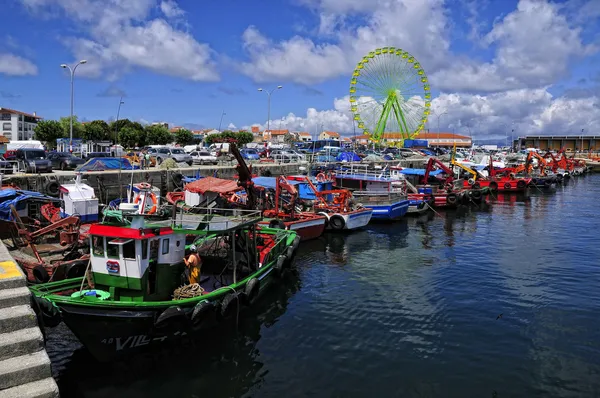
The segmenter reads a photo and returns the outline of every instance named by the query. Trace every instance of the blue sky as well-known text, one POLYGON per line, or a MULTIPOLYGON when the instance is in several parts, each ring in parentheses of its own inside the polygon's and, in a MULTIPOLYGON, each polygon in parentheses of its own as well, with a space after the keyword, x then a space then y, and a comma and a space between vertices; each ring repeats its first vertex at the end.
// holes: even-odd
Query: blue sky
MULTIPOLYGON (((86 120, 115 118, 120 94, 125 96, 121 116, 145 122, 161 121, 193 127, 216 127, 224 110, 223 129, 231 123, 238 128, 255 124, 266 125, 267 95, 256 90, 283 85, 272 97, 271 127, 313 132, 324 129, 350 133, 353 129, 348 100, 349 81, 354 66, 366 52, 381 46, 399 46, 415 56, 427 72, 435 98, 432 103, 434 114, 441 114, 440 129, 464 133, 466 128, 476 129, 481 139, 502 136, 509 125, 524 134, 570 133, 583 129, 591 134, 600 122, 600 54, 600 2, 596 0, 547 1, 541 0, 394 0, 267 0, 258 2, 173 0, 7 0, 3 15, 10 15, 0 27, 0 106, 38 113, 48 119, 69 114, 69 77, 59 65, 87 58, 88 63, 77 68, 75 84, 75 114, 86 120)), ((439 118, 432 116, 428 127, 435 131, 439 118)))

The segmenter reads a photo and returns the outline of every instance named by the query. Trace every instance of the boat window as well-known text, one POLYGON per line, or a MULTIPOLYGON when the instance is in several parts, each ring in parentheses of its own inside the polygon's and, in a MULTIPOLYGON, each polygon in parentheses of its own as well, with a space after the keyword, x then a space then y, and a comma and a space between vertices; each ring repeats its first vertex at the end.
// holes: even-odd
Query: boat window
POLYGON ((94 256, 99 257, 104 257, 104 238, 100 236, 93 236, 92 238, 93 254, 94 256))
POLYGON ((106 246, 106 251, 107 257, 112 258, 119 258, 119 247, 121 246, 114 244, 109 244, 112 242, 108 242, 108 243, 106 246))
POLYGON ((142 258, 143 260, 147 259, 148 255, 148 241, 147 239, 143 239, 141 242, 142 258))
POLYGON ((135 249, 135 242, 134 240, 130 240, 130 241, 124 244, 123 245, 123 258, 126 259, 135 259, 135 254, 136 256, 135 249))
POLYGON ((170 239, 163 239, 162 244, 162 254, 164 255, 169 253, 169 243, 170 239))

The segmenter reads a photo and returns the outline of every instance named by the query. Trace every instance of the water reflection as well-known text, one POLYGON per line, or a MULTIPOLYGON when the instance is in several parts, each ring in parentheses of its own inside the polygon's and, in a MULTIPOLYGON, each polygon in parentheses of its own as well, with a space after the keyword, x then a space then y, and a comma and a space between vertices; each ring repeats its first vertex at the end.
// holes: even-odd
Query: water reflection
POLYGON ((269 290, 250 308, 241 314, 237 328, 233 323, 177 344, 135 356, 125 361, 102 365, 96 363, 83 348, 76 350, 69 358, 61 358, 63 347, 56 351, 55 340, 65 339, 65 330, 49 337, 48 350, 53 362, 62 397, 188 397, 236 397, 244 395, 253 387, 260 386, 266 373, 256 345, 263 331, 273 326, 286 311, 289 301, 300 287, 298 273, 288 273, 282 285, 269 290))

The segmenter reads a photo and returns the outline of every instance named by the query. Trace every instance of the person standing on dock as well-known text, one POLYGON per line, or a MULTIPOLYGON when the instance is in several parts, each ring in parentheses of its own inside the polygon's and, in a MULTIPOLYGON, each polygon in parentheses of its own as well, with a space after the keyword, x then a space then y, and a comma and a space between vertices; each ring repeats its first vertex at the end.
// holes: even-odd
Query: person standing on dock
POLYGON ((143 170, 144 170, 145 166, 145 155, 144 150, 141 150, 139 154, 138 155, 140 165, 140 169, 143 170))
POLYGON ((198 253, 195 245, 190 246, 190 253, 186 260, 184 257, 184 262, 187 268, 187 272, 188 280, 189 284, 199 283, 201 274, 202 261, 198 253))

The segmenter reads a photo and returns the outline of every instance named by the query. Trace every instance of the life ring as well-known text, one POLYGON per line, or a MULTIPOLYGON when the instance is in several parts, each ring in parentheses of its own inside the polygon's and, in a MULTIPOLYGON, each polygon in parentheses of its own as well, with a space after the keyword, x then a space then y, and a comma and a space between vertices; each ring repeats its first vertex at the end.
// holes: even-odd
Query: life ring
POLYGON ((234 310, 236 310, 239 305, 239 297, 237 293, 232 292, 226 295, 222 301, 221 304, 220 314, 221 318, 228 318, 232 315, 234 310))
POLYGON ((322 183, 327 181, 327 179, 326 175, 322 172, 318 173, 316 176, 317 183, 318 182, 322 183))
POLYGON ((46 181, 43 186, 44 189, 46 193, 50 196, 54 197, 58 197, 60 194, 60 183, 56 180, 52 179, 47 181, 46 181))
MULTIPOLYGON (((153 205, 148 212, 145 212, 145 209, 141 209, 144 214, 154 214, 157 210, 157 204, 158 202, 156 196, 153 192, 146 192, 146 194, 151 200, 153 204, 153 205)), ((137 194, 133 202, 134 204, 138 204, 141 200, 142 196, 143 195, 137 194)))
POLYGON ((139 189, 151 189, 152 187, 149 183, 143 182, 141 183, 139 183, 138 186, 139 189))
POLYGON ((37 283, 45 283, 49 281, 50 277, 48 273, 45 268, 41 265, 37 265, 32 269, 31 273, 36 284, 37 283))
POLYGON ((476 182, 472 184, 471 188, 473 189, 477 189, 481 188, 481 186, 479 182, 476 182))
POLYGON ((507 183, 504 184, 504 189, 506 190, 510 190, 511 188, 511 184, 507 182, 507 183))
POLYGON ((498 189, 498 185, 497 182, 493 181, 491 183, 490 181, 489 188, 492 190, 496 190, 498 189))
POLYGON ((245 292, 245 299, 247 304, 251 304, 256 298, 258 295, 260 288, 260 282, 257 278, 253 278, 248 281, 248 282, 245 287, 244 294, 245 292))
POLYGON ((343 217, 339 215, 333 215, 329 220, 329 226, 334 230, 343 230, 345 226, 345 221, 343 217))
POLYGON ((284 229, 286 229, 286 227, 283 221, 278 219, 274 219, 269 222, 269 228, 284 229))
POLYGON ((457 203, 457 198, 456 194, 452 193, 451 193, 447 195, 446 199, 446 203, 450 205, 453 205, 457 203))
POLYGON ((214 322, 216 313, 214 303, 209 301, 203 300, 198 303, 194 308, 192 312, 191 321, 193 327, 198 328, 202 327, 209 323, 212 319, 214 322))
POLYGON ((517 188, 520 189, 524 189, 527 185, 525 181, 523 180, 519 180, 517 183, 517 188))

